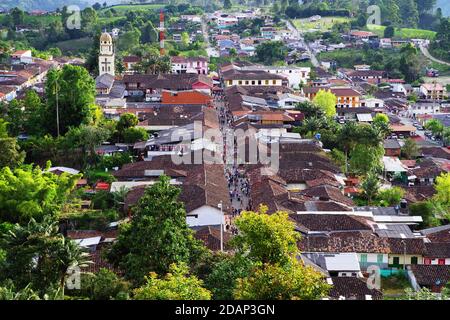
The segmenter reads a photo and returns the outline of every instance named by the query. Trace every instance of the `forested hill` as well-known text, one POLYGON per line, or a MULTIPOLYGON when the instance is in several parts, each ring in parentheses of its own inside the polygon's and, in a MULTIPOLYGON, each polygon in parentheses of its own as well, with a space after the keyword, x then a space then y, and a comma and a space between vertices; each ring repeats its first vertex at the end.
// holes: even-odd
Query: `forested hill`
POLYGON ((0 0, 0 8, 7 9, 18 7, 25 11, 38 10, 53 11, 64 6, 74 5, 78 5, 82 9, 88 6, 93 5, 96 1, 102 4, 105 2, 109 5, 111 5, 124 2, 120 0, 0 0))

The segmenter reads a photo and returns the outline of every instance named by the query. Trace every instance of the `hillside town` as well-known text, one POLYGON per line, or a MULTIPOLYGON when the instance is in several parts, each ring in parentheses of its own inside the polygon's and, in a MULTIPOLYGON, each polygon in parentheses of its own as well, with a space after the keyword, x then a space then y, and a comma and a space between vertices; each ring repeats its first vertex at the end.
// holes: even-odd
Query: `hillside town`
MULTIPOLYGON (((103 20, 120 21, 120 5, 84 9, 81 13, 97 17, 99 29, 86 56, 55 47, 39 50, 3 37, 0 46, 0 300, 13 300, 15 296, 39 301, 45 294, 53 299, 138 300, 449 300, 450 292, 450 19, 439 15, 439 28, 408 34, 405 28, 377 25, 360 20, 359 13, 332 7, 326 10, 292 4, 281 4, 235 7, 234 1, 218 1, 221 7, 208 10, 193 5, 165 5, 127 12, 124 24, 99 24, 103 20), (70 269, 81 273, 81 288, 69 287, 70 269), (141 26, 125 24, 132 18, 149 22, 141 26)), ((20 42, 34 31, 23 21, 14 28, 20 42)), ((37 10, 21 14, 27 17, 61 17, 65 14, 37 10)), ((18 18, 17 7, 2 14, 18 18)))

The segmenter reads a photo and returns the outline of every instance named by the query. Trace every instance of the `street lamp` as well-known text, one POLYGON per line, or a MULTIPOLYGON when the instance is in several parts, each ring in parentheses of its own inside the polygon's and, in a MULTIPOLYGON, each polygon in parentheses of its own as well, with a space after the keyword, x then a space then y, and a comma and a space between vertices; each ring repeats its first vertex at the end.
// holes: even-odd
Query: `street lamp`
POLYGON ((403 244, 404 248, 404 257, 403 270, 406 271, 406 241, 402 240, 401 243, 403 244))
POLYGON ((222 253, 223 251, 223 222, 224 218, 223 211, 223 204, 222 199, 218 205, 221 211, 221 215, 220 232, 220 249, 222 253))

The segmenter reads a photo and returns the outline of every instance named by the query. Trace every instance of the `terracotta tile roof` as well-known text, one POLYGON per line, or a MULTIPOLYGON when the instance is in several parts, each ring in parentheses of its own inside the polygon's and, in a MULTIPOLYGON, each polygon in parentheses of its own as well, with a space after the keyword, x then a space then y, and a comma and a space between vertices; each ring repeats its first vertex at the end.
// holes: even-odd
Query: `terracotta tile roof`
POLYGON ((406 192, 404 196, 404 199, 412 203, 417 202, 418 202, 430 199, 436 192, 433 185, 418 185, 416 186, 407 186, 409 187, 404 186, 403 188, 404 188, 406 192))
POLYGON ((444 285, 450 281, 450 265, 410 265, 411 269, 417 281, 420 286, 435 286, 438 282, 442 285, 444 285))
POLYGON ((424 256, 432 258, 450 258, 450 243, 448 242, 441 243, 437 242, 434 242, 430 243, 425 243, 426 252, 424 256))
POLYGON ((127 56, 123 57, 123 62, 126 63, 137 63, 141 61, 141 58, 137 56, 129 55, 131 56, 127 56))
POLYGON ((275 79, 279 80, 283 80, 287 79, 283 76, 263 71, 240 71, 232 69, 224 72, 222 72, 222 76, 225 81, 228 80, 275 80, 275 79))
POLYGON ((425 253, 425 244, 423 239, 419 238, 407 238, 403 239, 399 238, 388 238, 389 245, 390 249, 390 253, 401 254, 405 253, 405 243, 406 245, 406 254, 416 254, 421 255, 425 253))
POLYGON ((308 252, 328 252, 332 253, 341 252, 372 253, 390 253, 390 246, 387 238, 381 238, 371 233, 365 232, 337 232, 327 236, 304 236, 298 244, 301 251, 308 252))
POLYGON ((288 216, 297 223, 303 226, 311 231, 372 231, 372 229, 366 221, 360 217, 341 214, 293 214, 288 216))
POLYGON ((440 147, 425 147, 427 148, 422 148, 421 153, 425 156, 450 160, 450 150, 446 148, 440 147))
MULTIPOLYGON (((220 251, 220 227, 211 226, 207 226, 199 229, 195 232, 195 238, 202 241, 207 248, 213 251, 220 251)), ((228 232, 224 231, 223 234, 224 250, 230 250, 228 243, 231 238, 232 238, 232 234, 228 232)))
POLYGON ((431 228, 426 229, 421 231, 431 242, 436 242, 441 243, 445 242, 446 243, 450 243, 450 225, 446 225, 442 226, 431 228))
POLYGON ((348 300, 365 300, 367 295, 371 295, 373 300, 382 300, 382 292, 376 289, 368 289, 367 282, 362 279, 354 277, 332 277, 333 286, 329 293, 330 298, 339 299, 339 297, 344 296, 348 300))
MULTIPOLYGON (((180 199, 185 205, 187 212, 190 212, 204 205, 215 207, 222 201, 224 205, 224 211, 227 212, 231 209, 227 184, 224 174, 224 166, 219 164, 179 165, 174 164, 169 157, 155 157, 152 161, 145 161, 139 162, 125 166, 120 170, 114 173, 117 178, 145 178, 145 170, 164 170, 166 175, 173 177, 184 177, 182 180, 180 199)), ((126 211, 141 198, 145 191, 145 187, 139 187, 128 192, 125 202, 126 211)))
POLYGON ((191 74, 185 73, 187 74, 161 74, 157 75, 147 74, 140 74, 126 75, 123 77, 123 81, 128 88, 130 83, 139 83, 140 87, 138 89, 150 88, 155 89, 178 90, 191 90, 194 84, 198 82, 201 82, 211 87, 212 87, 212 80, 205 75, 191 74))
POLYGON ((344 195, 338 188, 328 185, 316 186, 318 187, 309 188, 301 192, 300 194, 306 197, 309 197, 317 200, 334 201, 346 205, 350 207, 355 206, 352 200, 344 195))
POLYGON ((192 105, 206 105, 211 104, 212 100, 211 96, 205 93, 197 91, 190 91, 172 92, 164 90, 162 92, 162 104, 169 104, 192 105))

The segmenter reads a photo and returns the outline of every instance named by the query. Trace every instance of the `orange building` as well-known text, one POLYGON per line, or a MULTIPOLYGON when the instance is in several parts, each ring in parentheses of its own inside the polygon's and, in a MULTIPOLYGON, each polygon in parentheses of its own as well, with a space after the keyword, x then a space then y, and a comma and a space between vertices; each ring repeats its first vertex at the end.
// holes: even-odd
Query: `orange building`
POLYGON ((172 91, 163 90, 161 100, 163 104, 169 104, 192 105, 210 105, 212 102, 212 97, 209 95, 195 90, 183 91, 176 92, 172 91))
POLYGON ((325 87, 307 87, 302 89, 306 97, 312 101, 315 97, 318 91, 321 90, 331 91, 336 97, 336 107, 341 108, 360 107, 360 101, 361 93, 352 88, 336 87, 329 88, 325 87))

